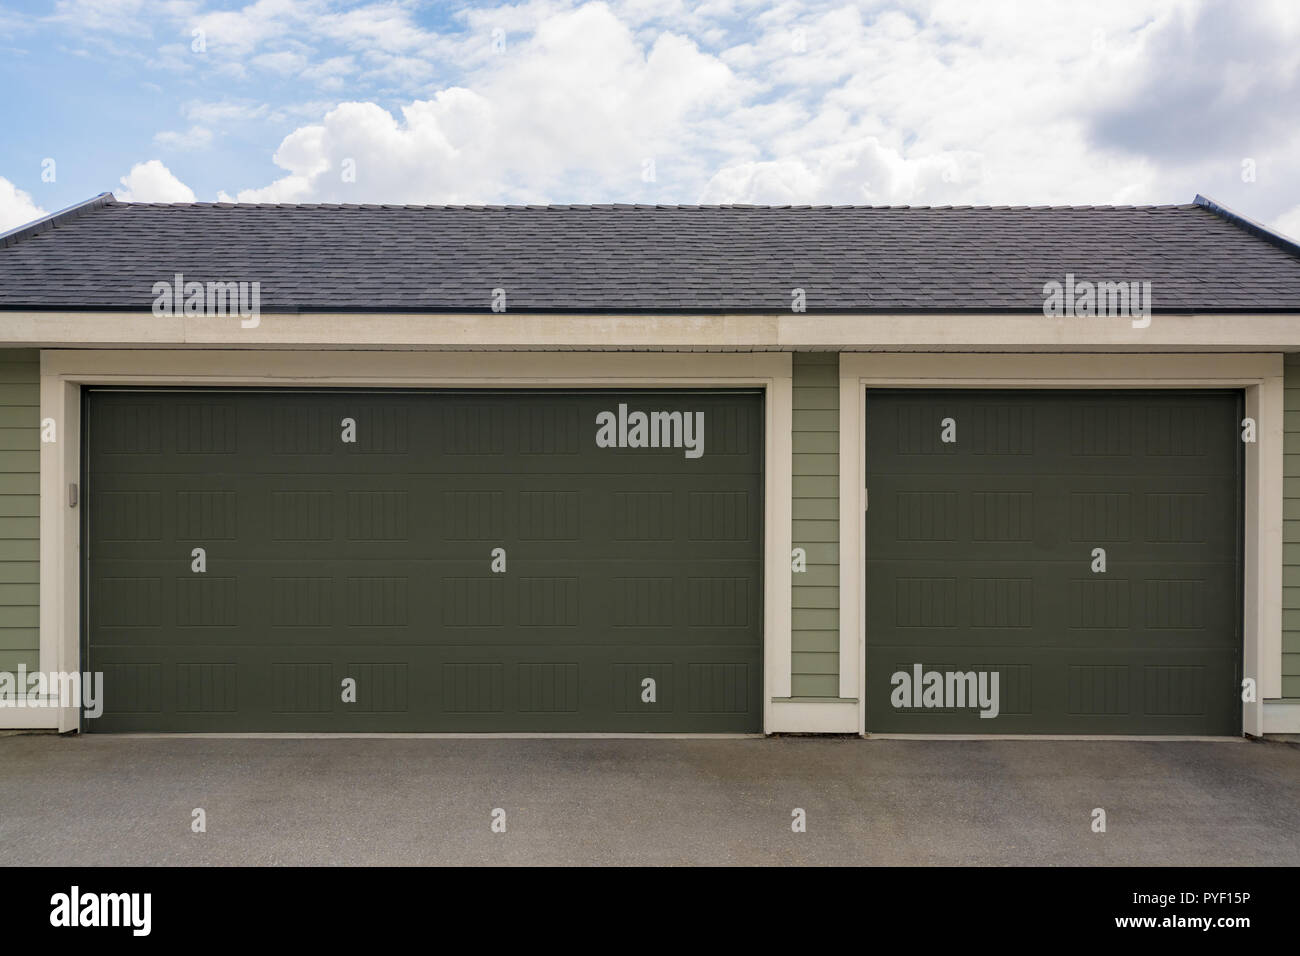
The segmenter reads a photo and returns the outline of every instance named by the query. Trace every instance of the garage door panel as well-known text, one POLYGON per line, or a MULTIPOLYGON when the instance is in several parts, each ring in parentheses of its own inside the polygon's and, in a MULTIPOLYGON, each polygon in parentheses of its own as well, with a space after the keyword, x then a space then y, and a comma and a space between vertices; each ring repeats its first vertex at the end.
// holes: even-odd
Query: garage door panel
MULTIPOLYGON (((446 399, 434 408, 411 403, 411 393, 398 391, 355 393, 343 403, 324 393, 303 393, 293 398, 274 392, 246 392, 237 402, 176 391, 177 401, 160 406, 148 391, 135 392, 136 400, 93 409, 91 448, 106 473, 156 473, 160 461, 167 470, 190 474, 192 463, 206 472, 241 471, 233 459, 257 455, 262 472, 307 473, 344 473, 384 466, 383 461, 401 457, 410 474, 501 474, 500 462, 526 458, 531 473, 626 475, 630 460, 642 474, 675 474, 681 470, 675 455, 649 455, 645 452, 670 449, 650 446, 661 435, 673 439, 674 450, 691 461, 713 474, 748 474, 762 442, 762 404, 739 401, 727 393, 626 392, 622 393, 533 393, 525 403, 515 395, 494 396, 487 391, 446 399), (627 414, 675 416, 643 430, 645 447, 595 448, 598 414, 619 415, 620 405, 627 414), (703 415, 703 437, 682 426, 680 416, 703 415)), ((636 423, 615 430, 616 436, 637 443, 636 423)))
POLYGON ((553 648, 505 648, 447 647, 433 653, 423 647, 404 657, 396 650, 354 645, 307 653, 297 646, 250 647, 218 653, 208 649, 178 655, 166 649, 115 650, 99 661, 105 675, 107 725, 117 731, 156 730, 164 717, 171 731, 330 731, 345 719, 356 730, 496 730, 507 719, 516 730, 589 731, 597 718, 605 730, 677 730, 686 717, 698 731, 745 732, 762 689, 759 665, 742 649, 704 647, 683 655, 633 647, 605 654, 572 653, 553 648), (355 681, 356 703, 344 703, 339 690, 345 677, 355 681))
POLYGON ((1093 548, 1105 548, 1108 559, 1142 562, 1196 559, 1200 551, 1216 554, 1231 553, 1238 533, 1236 496, 1223 497, 1224 480, 1216 490, 1206 487, 1204 479, 1174 483, 1099 487, 1095 480, 1078 489, 1068 475, 1054 475, 1032 483, 1022 479, 997 480, 963 475, 962 488, 955 488, 950 476, 882 477, 871 480, 871 506, 890 515, 890 560, 920 560, 946 548, 961 547, 963 552, 987 561, 1014 560, 1030 552, 1039 560, 1073 560, 1089 566, 1093 548))
POLYGON ((1236 412, 1212 400, 1203 403, 1183 392, 1147 392, 1136 406, 1120 407, 1099 392, 1093 399, 1068 391, 1037 391, 1032 409, 1026 407, 1017 392, 1004 392, 987 401, 956 392, 949 400, 931 401, 919 392, 912 392, 908 408, 873 416, 873 433, 867 437, 868 454, 880 462, 881 474, 931 474, 943 472, 947 457, 964 455, 963 471, 969 474, 1013 477, 1043 474, 1043 462, 1054 458, 1069 464, 1064 473, 1078 476, 1090 467, 1103 467, 1109 475, 1179 477, 1192 467, 1201 475, 1232 475, 1234 466, 1215 453, 1214 436, 1239 435, 1240 425, 1236 412), (945 419, 952 419, 951 442, 944 442, 945 419))
POLYGON ((1118 392, 927 393, 867 391, 867 563, 868 730, 935 728, 948 732, 1094 732, 1097 727, 1127 728, 1133 732, 1233 733, 1241 726, 1237 689, 1241 648, 1239 394, 1118 392), (920 662, 927 670, 969 669, 981 660, 1010 668, 1000 678, 1026 690, 1033 707, 995 720, 944 708, 898 709, 890 705, 891 676, 920 662), (1085 686, 1115 712, 1095 713, 1081 702, 1085 686), (955 419, 957 442, 941 442, 941 420, 955 419))
POLYGON ((335 393, 94 390, 88 398, 88 659, 114 686, 106 716, 89 724, 99 730, 758 730, 761 720, 761 397, 742 393, 335 393), (598 448, 597 414, 640 409, 704 415, 702 455, 688 458, 685 447, 598 448), (205 550, 206 571, 190 570, 195 547, 205 550), (343 701, 343 680, 354 680, 359 699, 343 701), (492 571, 494 548, 505 550, 505 572, 492 571))
POLYGON ((1053 619, 1065 627, 1100 627, 1109 616, 1122 615, 1125 629, 1219 634, 1218 641, 1231 646, 1236 625, 1236 566, 1231 563, 1162 564, 1154 561, 1136 566, 1112 566, 1105 575, 1081 572, 1074 562, 978 562, 975 568, 960 567, 950 560, 873 562, 866 566, 874 581, 872 593, 875 626, 886 636, 894 629, 944 627, 965 632, 999 628, 1030 629, 1036 621, 1053 619), (1053 609, 1065 609, 1065 613, 1050 617, 1053 609))

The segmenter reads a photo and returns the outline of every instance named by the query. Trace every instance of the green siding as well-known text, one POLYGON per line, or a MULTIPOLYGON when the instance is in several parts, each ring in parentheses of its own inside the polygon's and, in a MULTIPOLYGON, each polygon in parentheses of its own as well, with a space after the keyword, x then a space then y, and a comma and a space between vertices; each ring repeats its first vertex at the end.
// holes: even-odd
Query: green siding
POLYGON ((1284 452, 1285 471, 1284 488, 1284 569, 1282 660, 1282 697, 1287 698, 1300 698, 1300 353, 1285 356, 1285 429, 1284 452))
POLYGON ((39 633, 38 628, 39 502, 39 352, 35 350, 0 350, 0 671, 13 671, 22 664, 31 670, 38 668, 39 633))
POLYGON ((839 693, 839 557, 838 488, 839 356, 835 353, 794 353, 793 358, 793 547, 803 547, 807 554, 807 572, 792 575, 792 696, 802 698, 837 698, 839 693))

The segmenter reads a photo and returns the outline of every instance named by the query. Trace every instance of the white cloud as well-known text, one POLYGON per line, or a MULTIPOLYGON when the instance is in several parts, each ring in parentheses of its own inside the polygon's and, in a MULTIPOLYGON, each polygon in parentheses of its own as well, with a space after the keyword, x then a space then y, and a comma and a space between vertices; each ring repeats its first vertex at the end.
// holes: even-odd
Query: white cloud
POLYGON ((157 202, 166 203, 195 201, 195 193, 182 182, 160 161, 155 159, 136 164, 120 181, 125 188, 116 192, 116 198, 125 202, 157 202))
POLYGON ((1274 225, 1274 229, 1292 240, 1300 241, 1300 204, 1293 208, 1276 219, 1274 225))
POLYGON ((978 154, 962 152, 936 153, 913 160, 872 137, 776 161, 740 163, 720 170, 708 183, 701 201, 707 203, 788 204, 856 204, 879 205, 922 204, 945 199, 959 183, 980 182, 982 175, 978 154))
POLYGON ((262 54, 254 57, 250 60, 254 66, 287 76, 298 73, 306 68, 308 60, 304 54, 294 51, 282 50, 277 52, 262 54))
POLYGON ((703 183, 708 167, 694 148, 707 151, 719 131, 716 114, 740 103, 740 91, 730 68, 683 37, 663 33, 646 49, 604 4, 593 4, 543 20, 535 34, 490 60, 473 78, 474 88, 452 87, 402 107, 398 117, 376 103, 343 103, 317 124, 301 127, 283 140, 273 160, 289 174, 266 187, 239 191, 241 201, 345 201, 363 195, 369 200, 403 202, 559 201, 615 191, 640 191, 643 161, 653 159, 659 177, 677 177, 674 184, 703 183), (344 160, 355 163, 356 183, 343 182, 344 160))
POLYGON ((221 52, 240 57, 250 56, 261 44, 291 35, 296 25, 311 5, 290 0, 258 0, 237 10, 208 12, 193 19, 193 27, 202 31, 208 51, 221 52))
POLYGON ((434 77, 436 70, 434 63, 422 57, 392 55, 383 51, 367 51, 365 55, 366 69, 364 73, 365 80, 382 82, 398 89, 409 89, 422 87, 434 77))
POLYGON ((117 33, 133 33, 145 29, 142 18, 146 13, 144 0, 57 0, 51 19, 65 22, 71 26, 90 32, 106 31, 117 33))
POLYGON ((185 131, 161 131, 154 136, 154 143, 162 148, 176 150, 200 150, 209 148, 213 141, 213 134, 209 129, 196 125, 185 131))
POLYGON ((344 43, 354 48, 410 52, 431 52, 443 42, 437 34, 423 30, 412 17, 410 9, 396 3, 373 3, 344 12, 319 14, 311 19, 312 29, 321 35, 344 43))
POLYGON ((211 101, 192 100, 185 103, 181 108, 184 116, 192 122, 201 125, 218 125, 262 119, 268 115, 270 109, 268 104, 245 100, 237 101, 233 100, 211 101))
POLYGON ((188 44, 176 43, 160 45, 156 51, 144 59, 145 66, 152 69, 181 73, 186 73, 195 69, 200 61, 196 58, 200 55, 193 52, 188 44))
POLYGON ((343 78, 355 72, 357 68, 354 57, 348 56, 331 57, 301 71, 301 79, 316 83, 324 89, 339 90, 343 89, 343 78))
MULTIPOLYGON (((775 7, 722 3, 687 10, 681 3, 565 6, 552 0, 527 0, 518 7, 468 9, 456 54, 468 66, 459 83, 391 111, 375 102, 346 103, 285 137, 273 159, 287 174, 269 185, 239 191, 240 198, 263 201, 533 202, 580 201, 863 203, 1120 202, 1191 198, 1153 194, 1160 170, 1147 158, 1092 149, 1084 113, 1122 87, 1114 75, 1140 68, 1143 31, 1174 16, 1162 0, 1076 10, 1066 2, 1012 17, 1004 9, 940 2, 875 13, 850 4, 832 8, 790 0, 775 7), (711 34, 712 17, 745 19, 744 42, 710 52, 674 26, 711 34), (491 30, 506 30, 506 51, 491 53, 491 30), (356 165, 355 184, 340 177, 345 159, 356 165), (654 182, 640 177, 647 160, 654 161, 654 182), (1104 38, 1094 50, 1093 30, 1104 38)), ((432 78, 431 54, 364 53, 360 71, 406 89, 432 78)), ((375 15, 372 39, 387 21, 375 15)))
MULTIPOLYGON (((98 36, 77 38, 102 56, 105 42, 201 81, 212 101, 182 108, 187 125, 226 133, 234 123, 256 120, 265 125, 222 140, 229 148, 274 129, 281 175, 223 184, 244 198, 305 201, 515 202, 576 201, 862 203, 1088 203, 1185 202, 1199 190, 1262 220, 1300 204, 1300 7, 1290 0, 1235 4, 1228 0, 1037 0, 1033 4, 972 3, 967 0, 491 0, 446 9, 451 26, 430 27, 417 0, 239 0, 220 10, 194 0, 59 0, 55 20, 98 28, 98 36), (1259 181, 1246 186, 1239 175, 1243 157, 1258 162, 1259 181), (205 30, 206 53, 189 52, 190 30, 205 30), (505 49, 493 49, 493 31, 504 32, 505 49), (356 169, 356 182, 343 182, 344 166, 356 169), (273 94, 250 85, 271 78, 273 94), (651 160, 657 176, 642 179, 651 160)), ((165 132, 156 142, 177 149, 184 134, 165 132)))
POLYGON ((19 189, 7 179, 0 177, 0 232, 9 230, 45 216, 47 212, 37 204, 27 192, 19 189))

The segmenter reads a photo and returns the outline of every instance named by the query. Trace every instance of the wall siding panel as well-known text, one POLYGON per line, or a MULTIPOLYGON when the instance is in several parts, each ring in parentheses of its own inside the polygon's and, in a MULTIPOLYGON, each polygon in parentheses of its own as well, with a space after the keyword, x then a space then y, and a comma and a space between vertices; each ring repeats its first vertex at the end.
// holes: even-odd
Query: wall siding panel
POLYGON ((1300 454, 1293 453, 1300 447, 1300 354, 1290 354, 1285 357, 1285 399, 1284 512, 1285 519, 1283 524, 1284 558, 1283 632, 1282 639, 1282 697, 1287 698, 1300 698, 1300 519, 1300 496, 1300 454))
POLYGON ((14 671, 21 665, 32 671, 38 667, 39 632, 38 627, 39 604, 38 587, 39 549, 39 350, 0 350, 0 671, 14 671))
POLYGON ((794 353, 793 358, 793 547, 803 547, 807 553, 807 573, 792 575, 792 696, 836 698, 839 692, 839 634, 838 488, 839 358, 837 353, 794 353))

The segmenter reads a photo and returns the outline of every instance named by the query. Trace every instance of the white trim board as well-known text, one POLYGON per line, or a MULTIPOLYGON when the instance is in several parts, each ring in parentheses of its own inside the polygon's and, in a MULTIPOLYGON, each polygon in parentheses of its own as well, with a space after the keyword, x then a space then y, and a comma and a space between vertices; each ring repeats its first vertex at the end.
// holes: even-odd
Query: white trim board
POLYGON ((832 734, 856 733, 858 706, 856 701, 842 701, 829 699, 814 701, 784 701, 774 703, 774 720, 769 726, 769 733, 809 733, 832 734))
POLYGON ((1154 315, 1148 328, 1133 328, 1129 318, 1045 317, 1038 313, 996 314, 819 314, 784 312, 715 315, 466 313, 460 314, 344 313, 265 313, 254 328, 244 328, 238 317, 154 316, 149 312, 64 312, 0 311, 0 347, 134 348, 309 349, 559 350, 652 349, 980 351, 1081 351, 1144 352, 1171 350, 1227 352, 1299 350, 1300 314, 1212 314, 1154 315))
MULTIPOLYGON (((469 360, 462 352, 225 351, 225 350, 44 350, 41 354, 41 416, 58 422, 59 443, 43 444, 40 451, 40 667, 45 670, 80 671, 80 510, 68 506, 68 485, 80 482, 80 393, 83 385, 482 388, 547 387, 547 388, 761 387, 764 391, 764 562, 763 620, 764 728, 768 733, 775 724, 773 697, 790 696, 792 389, 789 353, 480 353, 469 360)), ((77 711, 30 711, 31 714, 57 715, 57 728, 66 731, 78 728, 77 711)), ((32 726, 54 726, 53 715, 32 726)))
POLYGON ((1288 699, 1264 700, 1263 705, 1263 734, 1300 734, 1300 700, 1288 699))
POLYGON ((1141 355, 909 354, 841 354, 840 367, 840 696, 859 698, 858 730, 865 733, 865 529, 862 517, 867 505, 868 479, 865 463, 865 405, 870 388, 1008 388, 1047 389, 1130 388, 1136 389, 1239 388, 1245 391, 1246 414, 1258 422, 1257 442, 1245 445, 1244 582, 1244 673, 1257 679, 1257 701, 1243 704, 1243 733, 1259 736, 1265 729, 1264 699, 1281 697, 1281 670, 1284 390, 1281 354, 1145 354, 1141 355))

